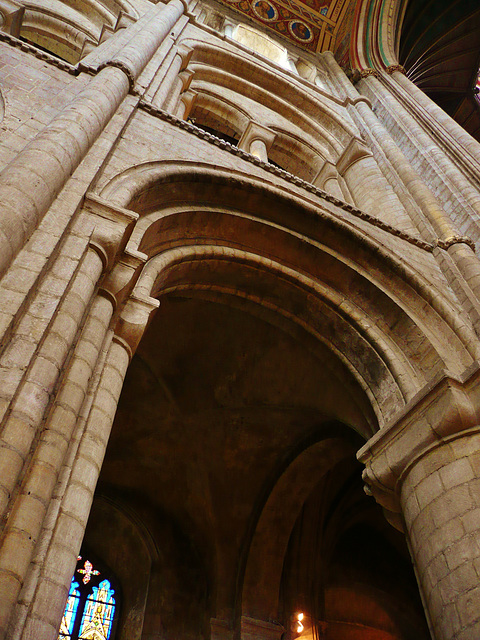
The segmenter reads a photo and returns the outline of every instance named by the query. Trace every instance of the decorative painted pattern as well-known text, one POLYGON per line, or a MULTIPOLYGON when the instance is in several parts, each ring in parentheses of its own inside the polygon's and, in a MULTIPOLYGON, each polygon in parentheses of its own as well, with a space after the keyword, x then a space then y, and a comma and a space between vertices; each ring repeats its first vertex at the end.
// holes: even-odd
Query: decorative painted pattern
POLYGON ((220 0, 224 3, 243 14, 248 16, 258 23, 291 41, 296 45, 314 52, 329 50, 335 51, 339 45, 348 49, 347 41, 355 5, 354 0, 220 0))

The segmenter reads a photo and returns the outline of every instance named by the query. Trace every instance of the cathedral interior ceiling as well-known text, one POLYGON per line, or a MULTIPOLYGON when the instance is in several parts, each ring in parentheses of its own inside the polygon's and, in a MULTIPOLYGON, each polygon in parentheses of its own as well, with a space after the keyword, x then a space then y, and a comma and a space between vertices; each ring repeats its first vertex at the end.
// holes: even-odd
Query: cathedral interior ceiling
POLYGON ((294 44, 314 53, 329 50, 341 52, 348 49, 349 41, 356 4, 353 0, 221 0, 224 4, 250 18, 256 23, 289 40, 294 44))

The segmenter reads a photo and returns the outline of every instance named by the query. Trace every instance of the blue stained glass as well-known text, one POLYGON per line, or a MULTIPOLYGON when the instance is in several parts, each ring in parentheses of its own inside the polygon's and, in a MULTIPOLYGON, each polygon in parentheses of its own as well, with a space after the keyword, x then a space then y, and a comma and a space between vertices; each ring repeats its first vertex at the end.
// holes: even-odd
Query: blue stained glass
POLYGON ((61 624, 58 639, 61 640, 66 640, 71 638, 80 598, 80 594, 78 590, 79 585, 77 581, 72 580, 63 618, 61 624))
POLYGON ((79 640, 108 640, 111 630, 115 607, 114 590, 112 589, 108 580, 103 580, 98 587, 93 587, 92 592, 87 599, 80 627, 79 636, 79 640))

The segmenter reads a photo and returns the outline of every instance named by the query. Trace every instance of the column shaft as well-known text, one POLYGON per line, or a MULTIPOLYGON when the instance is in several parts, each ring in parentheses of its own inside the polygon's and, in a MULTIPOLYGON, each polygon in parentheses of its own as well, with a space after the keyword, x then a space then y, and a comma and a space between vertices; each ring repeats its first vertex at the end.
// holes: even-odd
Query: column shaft
POLYGON ((480 636, 480 518, 480 434, 462 437, 440 446, 418 460, 403 482, 401 492, 401 502, 417 574, 436 640, 477 640, 480 636))
POLYGON ((114 339, 110 347, 100 381, 77 453, 68 484, 55 525, 32 606, 31 614, 28 619, 22 637, 49 640, 56 640, 65 603, 92 502, 95 488, 103 460, 125 375, 130 360, 130 351, 124 342, 114 339))
POLYGON ((480 177, 480 143, 469 134, 452 118, 401 72, 395 71, 392 75, 393 80, 399 84, 412 98, 416 102, 430 119, 434 116, 437 133, 440 133, 444 139, 446 144, 456 147, 463 156, 466 150, 469 155, 469 161, 473 166, 477 177, 480 177), (438 129, 438 122, 444 131, 438 129))
POLYGON ((152 101, 154 105, 162 109, 169 94, 172 89, 173 85, 177 78, 182 66, 182 56, 177 52, 174 57, 163 79, 161 84, 152 101))
POLYGON ((97 369, 103 365, 101 355, 114 309, 111 299, 98 294, 93 303, 79 342, 69 367, 68 375, 58 395, 31 465, 31 470, 17 505, 13 527, 18 519, 26 516, 31 509, 32 500, 41 500, 48 508, 45 518, 32 523, 31 537, 36 543, 33 556, 23 584, 20 600, 11 626, 12 632, 12 640, 20 640, 23 627, 35 592, 40 571, 42 567, 58 514, 62 497, 68 482, 78 448, 83 421, 82 416, 88 410, 92 392, 87 390, 95 387, 97 369), (49 475, 51 476, 51 482, 45 482, 49 475))
POLYGON ((88 85, 70 104, 66 106, 4 170, 0 175, 0 200, 2 204, 2 215, 0 221, 0 275, 4 274, 12 260, 28 239, 60 191, 112 117, 129 91, 130 82, 134 82, 183 12, 183 3, 179 0, 170 0, 168 5, 156 5, 150 12, 150 19, 147 24, 107 65, 88 85))
MULTIPOLYGON (((4 637, 16 601, 25 577, 45 515, 69 442, 68 428, 75 416, 69 415, 68 407, 58 401, 41 437, 37 433, 49 401, 50 392, 55 386, 67 354, 102 271, 103 263, 96 251, 89 249, 66 300, 61 306, 57 315, 30 371, 30 376, 24 384, 14 403, 12 411, 4 426, 1 450, 2 466, 6 471, 2 478, 4 495, 3 508, 9 507, 11 512, 2 536, 0 552, 0 638, 4 637), (30 459, 32 447, 36 450, 30 459), (40 441, 35 445, 37 436, 40 441), (18 493, 13 492, 17 486, 18 493)), ((73 376, 64 391, 71 394, 71 400, 83 400, 77 381, 92 371, 88 368, 96 364, 88 361, 91 355, 88 348, 83 352, 81 342, 69 371, 73 376)))

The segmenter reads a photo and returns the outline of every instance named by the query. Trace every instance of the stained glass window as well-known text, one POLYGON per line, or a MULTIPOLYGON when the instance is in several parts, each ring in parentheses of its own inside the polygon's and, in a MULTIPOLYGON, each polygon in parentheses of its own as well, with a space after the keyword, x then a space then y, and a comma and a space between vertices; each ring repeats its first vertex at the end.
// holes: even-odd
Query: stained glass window
POLYGON ((78 558, 77 566, 71 584, 57 640, 113 640, 112 634, 118 611, 118 594, 112 585, 111 578, 103 569, 89 557, 83 555, 78 558))

